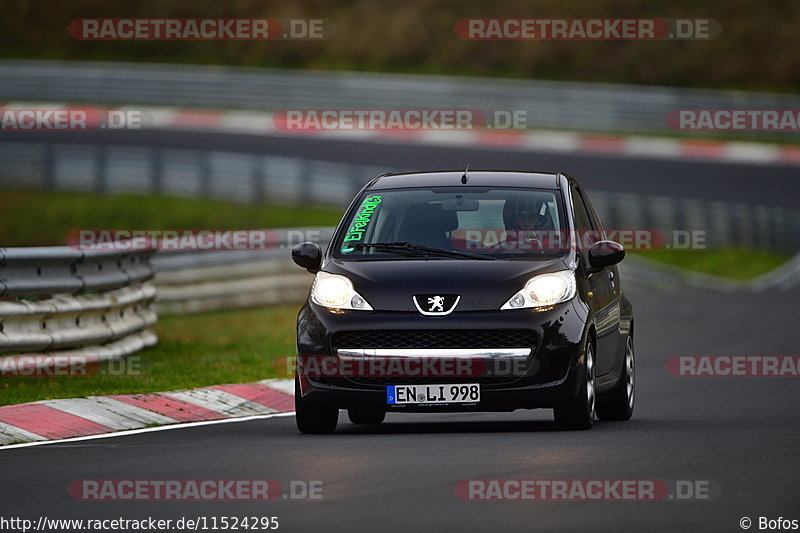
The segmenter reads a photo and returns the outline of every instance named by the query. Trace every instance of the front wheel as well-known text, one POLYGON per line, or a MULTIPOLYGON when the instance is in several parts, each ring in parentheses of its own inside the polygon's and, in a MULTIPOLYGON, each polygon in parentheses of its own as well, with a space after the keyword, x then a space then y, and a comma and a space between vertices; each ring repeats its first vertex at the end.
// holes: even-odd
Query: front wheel
POLYGON ((299 380, 295 377, 295 411, 297 428, 301 433, 308 434, 329 434, 334 432, 336 428, 338 420, 338 409, 322 409, 309 405, 303 401, 300 391, 299 380))
POLYGON ((586 346, 584 360, 584 370, 577 397, 571 400, 566 406, 554 409, 554 416, 556 424, 560 429, 571 430, 586 430, 592 427, 595 416, 595 381, 594 348, 590 341, 586 346))
POLYGON ((611 392, 598 399, 597 412, 598 418, 605 421, 620 421, 629 420, 632 415, 634 407, 635 389, 635 362, 632 336, 628 336, 626 341, 625 358, 621 375, 617 384, 611 392))

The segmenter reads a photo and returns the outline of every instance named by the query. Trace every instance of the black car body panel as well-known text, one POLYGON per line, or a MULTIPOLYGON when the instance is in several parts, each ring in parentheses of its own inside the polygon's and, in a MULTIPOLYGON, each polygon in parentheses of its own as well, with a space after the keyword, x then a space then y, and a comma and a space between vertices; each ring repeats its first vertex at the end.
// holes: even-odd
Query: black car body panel
POLYGON ((361 295, 377 309, 388 311, 418 312, 409 295, 433 293, 453 293, 462 295, 456 310, 460 312, 498 309, 525 284, 527 280, 535 274, 566 269, 563 260, 525 261, 472 261, 437 258, 426 259, 408 258, 398 258, 398 260, 364 261, 349 261, 333 260, 326 264, 324 271, 346 275, 351 279, 361 295))
MULTIPOLYGON (((580 321, 571 319, 578 313, 573 302, 567 302, 548 311, 517 310, 502 314, 492 311, 456 313, 440 318, 427 318, 416 312, 383 312, 366 321, 356 316, 333 315, 327 310, 312 303, 305 304, 297 318, 303 329, 303 336, 298 338, 298 352, 303 355, 322 355, 335 354, 338 347, 336 340, 341 333, 382 331, 419 332, 426 330, 440 332, 521 332, 530 333, 532 352, 525 362, 525 374, 519 375, 466 378, 466 382, 481 382, 486 400, 481 400, 481 410, 512 410, 517 408, 552 407, 552 403, 574 396, 574 382, 566 382, 570 368, 576 365, 581 354, 580 350, 588 331, 578 327, 580 321), (489 401, 491 391, 515 391, 519 399, 504 403, 500 394, 495 401, 489 401), (547 399, 526 393, 533 390, 547 391, 547 399), (442 329, 442 320, 446 320, 446 329, 442 329)), ((361 378, 338 377, 302 380, 303 395, 312 401, 335 401, 340 408, 372 406, 385 406, 384 383, 361 378), (361 392, 377 392, 371 400, 361 392)), ((476 410, 475 406, 455 407, 455 410, 476 410)), ((447 377, 437 381, 454 382, 457 378, 447 377)), ((404 379, 392 379, 391 383, 404 383, 404 379)), ((397 406, 398 409, 410 410, 408 406, 397 406)), ((409 382, 420 382, 415 378, 409 382)))
MULTIPOLYGON (((616 265, 592 271, 585 251, 572 249, 539 256, 481 261, 455 257, 388 255, 373 258, 344 256, 335 249, 364 194, 379 190, 463 185, 465 191, 499 187, 548 189, 562 197, 566 229, 575 229, 575 201, 585 201, 589 222, 603 231, 598 218, 576 181, 565 174, 510 172, 470 172, 467 184, 462 184, 462 172, 437 172, 377 177, 366 185, 350 205, 323 258, 320 270, 345 276, 373 309, 368 311, 331 309, 308 300, 298 314, 297 347, 299 361, 314 356, 338 357, 339 348, 451 348, 487 344, 508 347, 509 343, 531 348, 520 370, 509 376, 497 373, 466 379, 481 384, 481 400, 474 404, 420 405, 386 405, 386 384, 435 382, 436 378, 383 379, 375 376, 323 376, 298 375, 299 397, 310 405, 327 408, 414 411, 506 411, 522 408, 555 408, 567 404, 577 396, 584 374, 583 355, 588 342, 596 346, 597 394, 602 394, 617 386, 624 364, 626 338, 633 333, 633 309, 621 290, 616 265), (577 283, 576 296, 547 308, 499 310, 533 275, 573 269, 577 283), (426 316, 414 305, 414 295, 452 294, 461 296, 454 311, 443 316, 426 316)), ((451 383, 463 378, 443 377, 437 381, 451 383)), ((497 361, 487 361, 489 370, 497 361)))

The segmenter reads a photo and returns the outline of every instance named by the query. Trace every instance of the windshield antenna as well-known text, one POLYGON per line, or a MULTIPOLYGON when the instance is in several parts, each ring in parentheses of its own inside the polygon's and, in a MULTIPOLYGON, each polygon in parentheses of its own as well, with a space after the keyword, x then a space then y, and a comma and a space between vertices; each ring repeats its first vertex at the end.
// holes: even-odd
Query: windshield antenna
POLYGON ((470 164, 468 162, 465 170, 464 173, 461 178, 461 182, 462 184, 466 184, 468 180, 468 172, 470 164))

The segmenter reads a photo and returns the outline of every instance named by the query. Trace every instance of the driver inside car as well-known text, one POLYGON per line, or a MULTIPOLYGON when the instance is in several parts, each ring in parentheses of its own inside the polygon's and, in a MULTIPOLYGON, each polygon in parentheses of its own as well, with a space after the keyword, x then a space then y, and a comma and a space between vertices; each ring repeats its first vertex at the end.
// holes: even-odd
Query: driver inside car
POLYGON ((551 216, 547 213, 548 209, 547 203, 535 201, 529 198, 516 197, 507 200, 504 206, 503 216, 506 232, 504 248, 508 248, 512 246, 517 247, 522 250, 527 249, 541 249, 550 243, 549 233, 552 229, 551 216))

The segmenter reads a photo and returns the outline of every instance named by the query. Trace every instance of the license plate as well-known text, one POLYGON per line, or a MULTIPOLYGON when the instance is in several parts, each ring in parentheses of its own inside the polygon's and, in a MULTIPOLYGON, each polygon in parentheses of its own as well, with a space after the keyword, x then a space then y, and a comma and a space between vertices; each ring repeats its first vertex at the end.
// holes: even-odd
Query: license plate
POLYGON ((386 385, 387 404, 436 404, 459 403, 475 403, 480 401, 480 384, 434 384, 430 385, 386 385))

